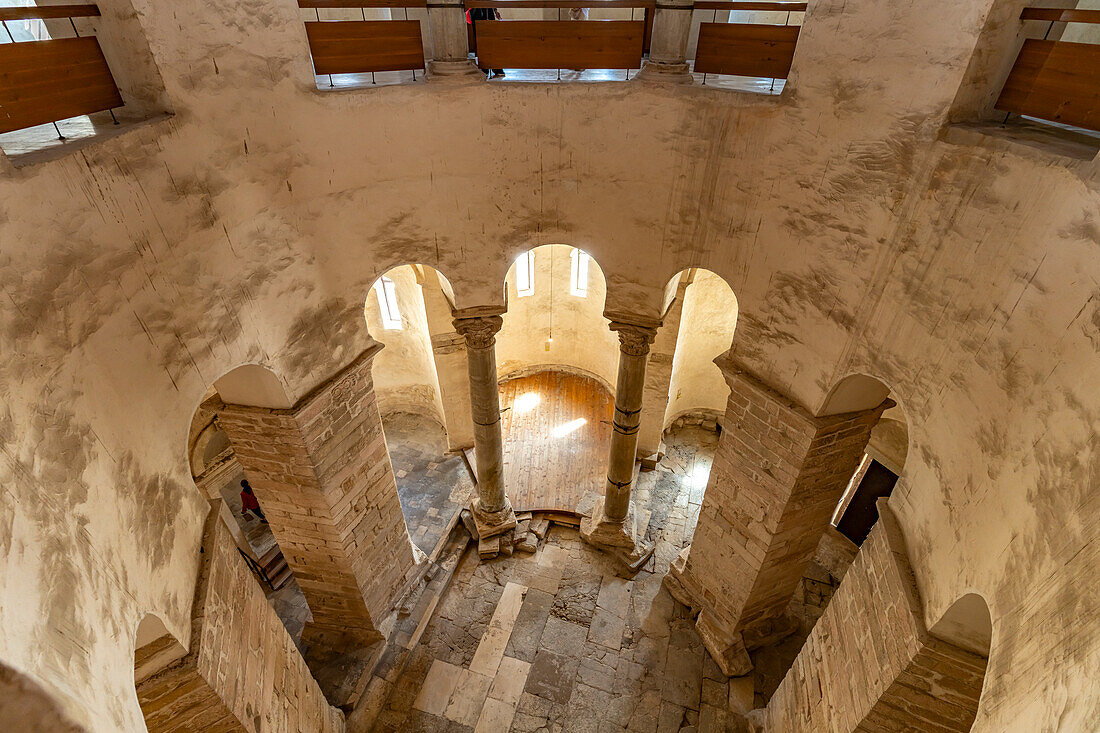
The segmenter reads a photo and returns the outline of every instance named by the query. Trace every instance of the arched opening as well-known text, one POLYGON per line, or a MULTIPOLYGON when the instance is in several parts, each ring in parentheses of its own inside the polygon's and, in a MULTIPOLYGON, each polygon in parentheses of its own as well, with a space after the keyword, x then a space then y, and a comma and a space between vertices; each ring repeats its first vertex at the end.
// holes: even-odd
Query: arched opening
POLYGON ((24 674, 0 662, 0 722, 7 730, 31 733, 79 733, 86 729, 76 723, 59 702, 45 687, 24 674))
POLYGON ((951 680, 954 689, 950 704, 956 709, 952 717, 959 721, 959 730, 970 730, 977 716, 992 644, 993 628, 991 614, 986 600, 978 593, 967 593, 959 598, 929 630, 932 636, 970 654, 955 655, 957 678, 951 680))
MULTIPOLYGON (((908 428, 904 413, 899 405, 895 404, 887 409, 873 428, 862 458, 833 513, 831 525, 858 549, 878 519, 877 500, 890 496, 904 468, 908 447, 908 428)), ((853 374, 840 381, 826 399, 821 412, 822 417, 872 409, 891 397, 889 388, 876 378, 860 374, 853 374)))
POLYGON ((150 613, 145 615, 136 629, 134 651, 134 682, 137 689, 138 699, 148 729, 152 732, 161 728, 161 719, 172 716, 171 701, 150 694, 150 686, 144 683, 187 655, 187 650, 167 629, 162 620, 156 614, 150 613))
POLYGON ((605 474, 619 342, 603 314, 607 285, 599 264, 584 251, 564 244, 541 245, 520 255, 509 268, 505 281, 508 309, 496 341, 505 465, 504 478, 515 511, 550 510, 571 513, 600 483, 605 474))
POLYGON ((470 421, 465 349, 452 324, 453 290, 444 275, 425 265, 401 265, 388 270, 373 283, 365 302, 365 321, 371 336, 385 347, 374 357, 371 370, 376 399, 405 521, 413 543, 430 556, 447 537, 448 528, 469 499, 474 487, 467 465, 465 450, 472 447, 472 425, 470 421))
POLYGON ((713 361, 731 348, 739 308, 732 288, 717 274, 701 268, 691 268, 678 273, 666 285, 666 305, 662 325, 653 344, 647 367, 647 384, 638 449, 644 467, 657 469, 652 490, 652 524, 656 527, 675 519, 677 509, 686 510, 685 542, 690 539, 707 486, 730 390, 721 369, 713 361))
POLYGON ((908 443, 908 431, 904 411, 891 398, 891 389, 878 379, 862 374, 852 374, 842 379, 830 390, 816 416, 820 419, 837 418, 874 410, 890 399, 889 405, 871 428, 856 465, 832 511, 828 526, 806 529, 821 533, 813 557, 806 566, 785 613, 792 630, 791 635, 777 643, 752 652, 754 687, 760 705, 770 699, 816 624, 827 608, 872 528, 879 520, 878 500, 890 496, 904 469, 908 443))
MULTIPOLYGON (((299 646, 305 624, 311 619, 309 607, 278 542, 268 523, 259 499, 253 493, 249 499, 244 489, 245 473, 234 453, 229 437, 219 424, 213 406, 217 398, 224 403, 285 410, 293 404, 279 376, 263 365, 244 364, 226 373, 214 382, 193 415, 189 436, 189 458, 195 484, 207 498, 219 500, 221 519, 229 530, 240 554, 253 573, 291 637, 299 646), (251 506, 254 500, 256 508, 245 507, 246 502, 251 506)), ((139 630, 155 624, 156 616, 145 617, 139 630)))

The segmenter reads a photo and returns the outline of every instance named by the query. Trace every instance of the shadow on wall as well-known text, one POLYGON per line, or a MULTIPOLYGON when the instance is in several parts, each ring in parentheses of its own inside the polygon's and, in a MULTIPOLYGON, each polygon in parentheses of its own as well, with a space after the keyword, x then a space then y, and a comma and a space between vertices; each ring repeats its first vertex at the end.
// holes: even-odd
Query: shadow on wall
MULTIPOLYGON (((680 273, 669 282, 670 302, 661 331, 655 344, 659 352, 662 338, 670 334, 675 341, 664 427, 669 425, 678 418, 693 413, 715 416, 724 414, 730 390, 721 371, 713 360, 731 348, 738 314, 737 300, 731 287, 718 275, 708 270, 693 268, 680 273)), ((656 362, 659 357, 655 356, 650 360, 656 362)))
POLYGON ((29 677, 3 664, 0 664, 0 724, 7 730, 22 733, 76 733, 86 729, 74 722, 52 694, 29 677))
POLYGON ((503 316, 503 326, 497 337, 498 378, 502 379, 549 369, 572 372, 596 378, 613 393, 618 361, 618 339, 608 326, 609 322, 603 315, 606 293, 606 282, 599 264, 583 251, 568 245, 552 244, 537 247, 522 254, 510 267, 505 282, 508 310, 503 316))

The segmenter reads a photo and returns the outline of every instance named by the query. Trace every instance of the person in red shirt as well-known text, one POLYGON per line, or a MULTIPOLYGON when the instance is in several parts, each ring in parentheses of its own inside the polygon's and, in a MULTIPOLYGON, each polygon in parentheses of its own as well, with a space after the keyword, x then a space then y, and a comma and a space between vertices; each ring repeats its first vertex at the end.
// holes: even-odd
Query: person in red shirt
POLYGON ((250 512, 263 523, 267 524, 268 522, 247 480, 241 480, 242 489, 240 493, 242 504, 242 515, 245 516, 250 512))

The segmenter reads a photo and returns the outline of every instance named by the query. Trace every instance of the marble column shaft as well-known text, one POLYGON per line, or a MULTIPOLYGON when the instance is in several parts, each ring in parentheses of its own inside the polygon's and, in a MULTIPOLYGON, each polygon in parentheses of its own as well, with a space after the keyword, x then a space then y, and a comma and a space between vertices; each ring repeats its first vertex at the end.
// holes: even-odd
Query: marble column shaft
POLYGON ((516 525, 514 512, 506 495, 503 478, 503 447, 495 350, 495 336, 502 326, 502 318, 498 315, 455 317, 455 330, 465 338, 468 365, 478 487, 478 494, 470 507, 482 538, 505 532, 516 525))
POLYGON ((620 344, 612 438, 610 443, 607 478, 603 508, 605 521, 620 522, 625 521, 629 509, 645 381, 646 362, 650 347, 656 334, 656 329, 644 328, 624 324, 612 323, 611 328, 619 333, 620 344))

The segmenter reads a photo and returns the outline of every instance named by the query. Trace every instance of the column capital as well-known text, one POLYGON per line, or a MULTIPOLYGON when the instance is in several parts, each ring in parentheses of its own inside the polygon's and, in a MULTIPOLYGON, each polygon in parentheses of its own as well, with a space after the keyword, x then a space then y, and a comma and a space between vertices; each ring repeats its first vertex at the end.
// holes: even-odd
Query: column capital
POLYGON ((644 356, 648 354, 657 332, 657 328, 613 321, 609 326, 612 331, 617 332, 619 339, 621 352, 633 356, 644 356))
POLYGON ((468 348, 481 349, 491 348, 495 343, 495 337, 502 327, 503 322, 501 315, 479 315, 470 317, 455 317, 454 322, 455 331, 463 337, 468 348))

